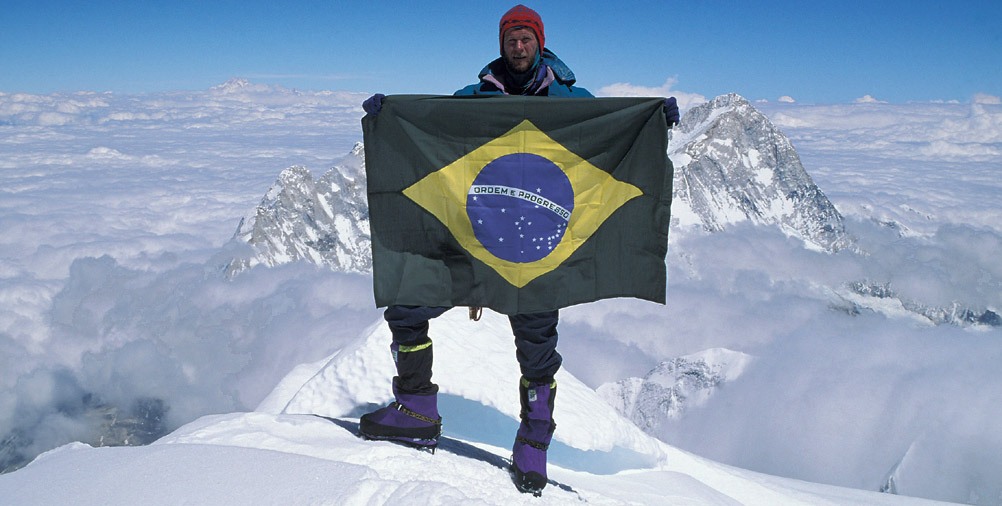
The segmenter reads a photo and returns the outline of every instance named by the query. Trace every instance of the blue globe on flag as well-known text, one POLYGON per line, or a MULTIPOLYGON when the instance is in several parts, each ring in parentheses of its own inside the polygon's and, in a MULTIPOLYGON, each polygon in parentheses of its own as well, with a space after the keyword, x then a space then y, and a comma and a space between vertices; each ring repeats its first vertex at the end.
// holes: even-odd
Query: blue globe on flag
POLYGON ((503 260, 518 263, 534 262, 546 257, 556 248, 565 234, 574 204, 573 188, 565 173, 552 161, 533 153, 512 153, 490 161, 478 174, 468 192, 466 210, 476 238, 490 253, 503 260))

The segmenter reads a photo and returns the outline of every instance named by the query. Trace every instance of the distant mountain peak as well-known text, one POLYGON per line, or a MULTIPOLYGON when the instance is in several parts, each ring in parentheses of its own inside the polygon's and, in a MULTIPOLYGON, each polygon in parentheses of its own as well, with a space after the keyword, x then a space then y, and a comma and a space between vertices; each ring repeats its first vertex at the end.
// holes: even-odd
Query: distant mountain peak
POLYGON ((223 92, 227 92, 241 90, 245 89, 251 86, 251 84, 249 80, 242 78, 232 78, 223 83, 212 87, 211 90, 223 92))
POLYGON ((777 226, 788 235, 802 239, 808 247, 833 252, 852 245, 852 240, 845 229, 841 215, 807 173, 789 139, 749 102, 739 95, 731 93, 717 97, 688 111, 681 121, 670 133, 669 154, 675 165, 673 222, 682 225, 698 225, 709 231, 719 231, 732 224, 748 221, 757 224, 777 226))
POLYGON ((347 272, 369 272, 371 268, 370 241, 363 158, 359 142, 344 165, 337 165, 316 181, 307 167, 293 166, 284 170, 251 214, 241 220, 233 238, 252 247, 252 256, 233 259, 227 269, 228 275, 234 275, 247 268, 261 264, 272 266, 302 260, 347 272))
POLYGON ((210 88, 211 92, 224 95, 260 92, 266 92, 285 91, 285 88, 278 86, 272 86, 264 84, 256 84, 244 78, 232 78, 223 83, 210 88))
POLYGON ((753 358, 747 354, 722 348, 714 348, 697 353, 663 361, 642 377, 629 378, 600 386, 597 391, 606 401, 647 433, 658 436, 662 426, 671 421, 681 419, 686 410, 704 404, 720 385, 727 382, 736 380, 744 371, 753 358))

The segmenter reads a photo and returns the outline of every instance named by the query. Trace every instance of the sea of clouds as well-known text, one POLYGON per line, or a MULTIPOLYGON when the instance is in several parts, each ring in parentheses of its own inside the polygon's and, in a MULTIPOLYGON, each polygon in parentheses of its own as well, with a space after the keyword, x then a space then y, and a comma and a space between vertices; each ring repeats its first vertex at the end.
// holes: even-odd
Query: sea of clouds
MULTIPOLYGON (((791 100, 755 104, 790 137, 810 175, 842 213, 859 249, 832 255, 811 251, 777 230, 739 225, 716 235, 681 229, 670 233, 668 306, 629 300, 610 300, 564 310, 560 332, 566 368, 591 387, 645 373, 663 360, 718 346, 754 356, 746 373, 659 435, 668 442, 710 458, 765 472, 868 489, 879 489, 894 472, 901 493, 969 502, 997 503, 1002 491, 1002 410, 991 394, 1002 390, 1002 336, 998 327, 936 325, 893 302, 902 299, 928 306, 1002 311, 1002 206, 1002 108, 997 97, 982 95, 967 103, 886 104, 870 100, 834 105, 799 104, 791 100), (846 297, 845 282, 884 283, 900 298, 855 305, 846 297)), ((12 442, 24 458, 74 440, 98 444, 109 421, 94 415, 94 406, 113 407, 126 415, 151 398, 165 401, 165 431, 205 414, 254 409, 294 366, 326 357, 380 321, 367 275, 329 272, 306 264, 254 268, 231 280, 222 274, 228 260, 248 252, 230 240, 238 224, 288 165, 307 165, 318 177, 359 142, 362 93, 294 91, 235 80, 206 91, 132 95, 86 92, 50 95, 0 94, 0 424, 0 441, 12 442)), ((671 91, 671 79, 658 89, 618 85, 602 94, 678 94, 685 109, 703 97, 671 91)))

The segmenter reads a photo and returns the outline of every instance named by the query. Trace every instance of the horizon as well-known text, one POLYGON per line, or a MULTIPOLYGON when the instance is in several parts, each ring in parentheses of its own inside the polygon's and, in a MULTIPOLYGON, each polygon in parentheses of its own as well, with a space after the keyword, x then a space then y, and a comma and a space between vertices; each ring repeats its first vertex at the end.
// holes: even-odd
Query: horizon
MULTIPOLYGON (((708 102, 717 97, 733 94, 740 96, 754 105, 819 107, 884 105, 889 106, 954 105, 1002 105, 1002 96, 985 93, 977 93, 965 100, 949 100, 937 99, 908 101, 898 103, 879 99, 869 94, 842 102, 803 102, 789 96, 782 96, 775 99, 754 99, 733 91, 708 96, 673 88, 675 81, 670 80, 660 86, 645 86, 628 83, 615 83, 592 91, 597 98, 616 97, 675 96, 683 113, 694 106, 708 102)), ((107 90, 101 91, 87 89, 58 91, 46 93, 14 92, 0 90, 0 97, 13 97, 15 102, 20 100, 16 96, 45 97, 57 99, 75 96, 100 96, 145 98, 159 95, 196 94, 218 91, 229 93, 246 87, 245 92, 260 96, 303 93, 321 95, 332 93, 365 97, 370 92, 324 88, 300 88, 238 76, 233 76, 221 82, 197 89, 168 89, 144 92, 107 90)), ((403 92, 397 95, 419 94, 403 92)), ((361 110, 362 97, 358 105, 361 110)))
MULTIPOLYGON (((19 49, 0 54, 0 92, 44 95, 85 91, 130 94, 204 90, 236 78, 293 89, 360 92, 449 94, 476 79, 476 72, 497 55, 497 19, 516 2, 491 1, 476 10, 452 0, 429 5, 392 2, 385 6, 346 2, 329 5, 317 1, 283 5, 255 1, 163 4, 99 2, 69 7, 60 3, 15 1, 4 10, 8 27, 0 36, 2 46, 19 49)), ((594 92, 619 85, 672 94, 686 92, 710 97, 732 92, 756 101, 828 104, 868 101, 899 103, 973 102, 1002 95, 1002 4, 994 3, 888 2, 848 5, 843 2, 802 3, 778 0, 752 6, 737 2, 683 5, 671 1, 654 4, 550 1, 527 3, 544 18, 547 45, 574 70, 580 85, 594 92)))

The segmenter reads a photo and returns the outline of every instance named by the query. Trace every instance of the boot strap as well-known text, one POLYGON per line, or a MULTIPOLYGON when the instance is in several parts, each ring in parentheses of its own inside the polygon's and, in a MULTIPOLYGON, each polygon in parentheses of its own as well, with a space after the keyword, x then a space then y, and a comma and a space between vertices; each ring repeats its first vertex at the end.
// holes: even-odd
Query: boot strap
POLYGON ((520 436, 516 437, 516 442, 520 442, 542 451, 547 451, 549 444, 531 440, 520 436))
POLYGON ((391 407, 401 412, 406 415, 431 424, 440 425, 441 423, 441 419, 434 419, 413 411, 407 408, 403 405, 397 402, 392 402, 391 407))

